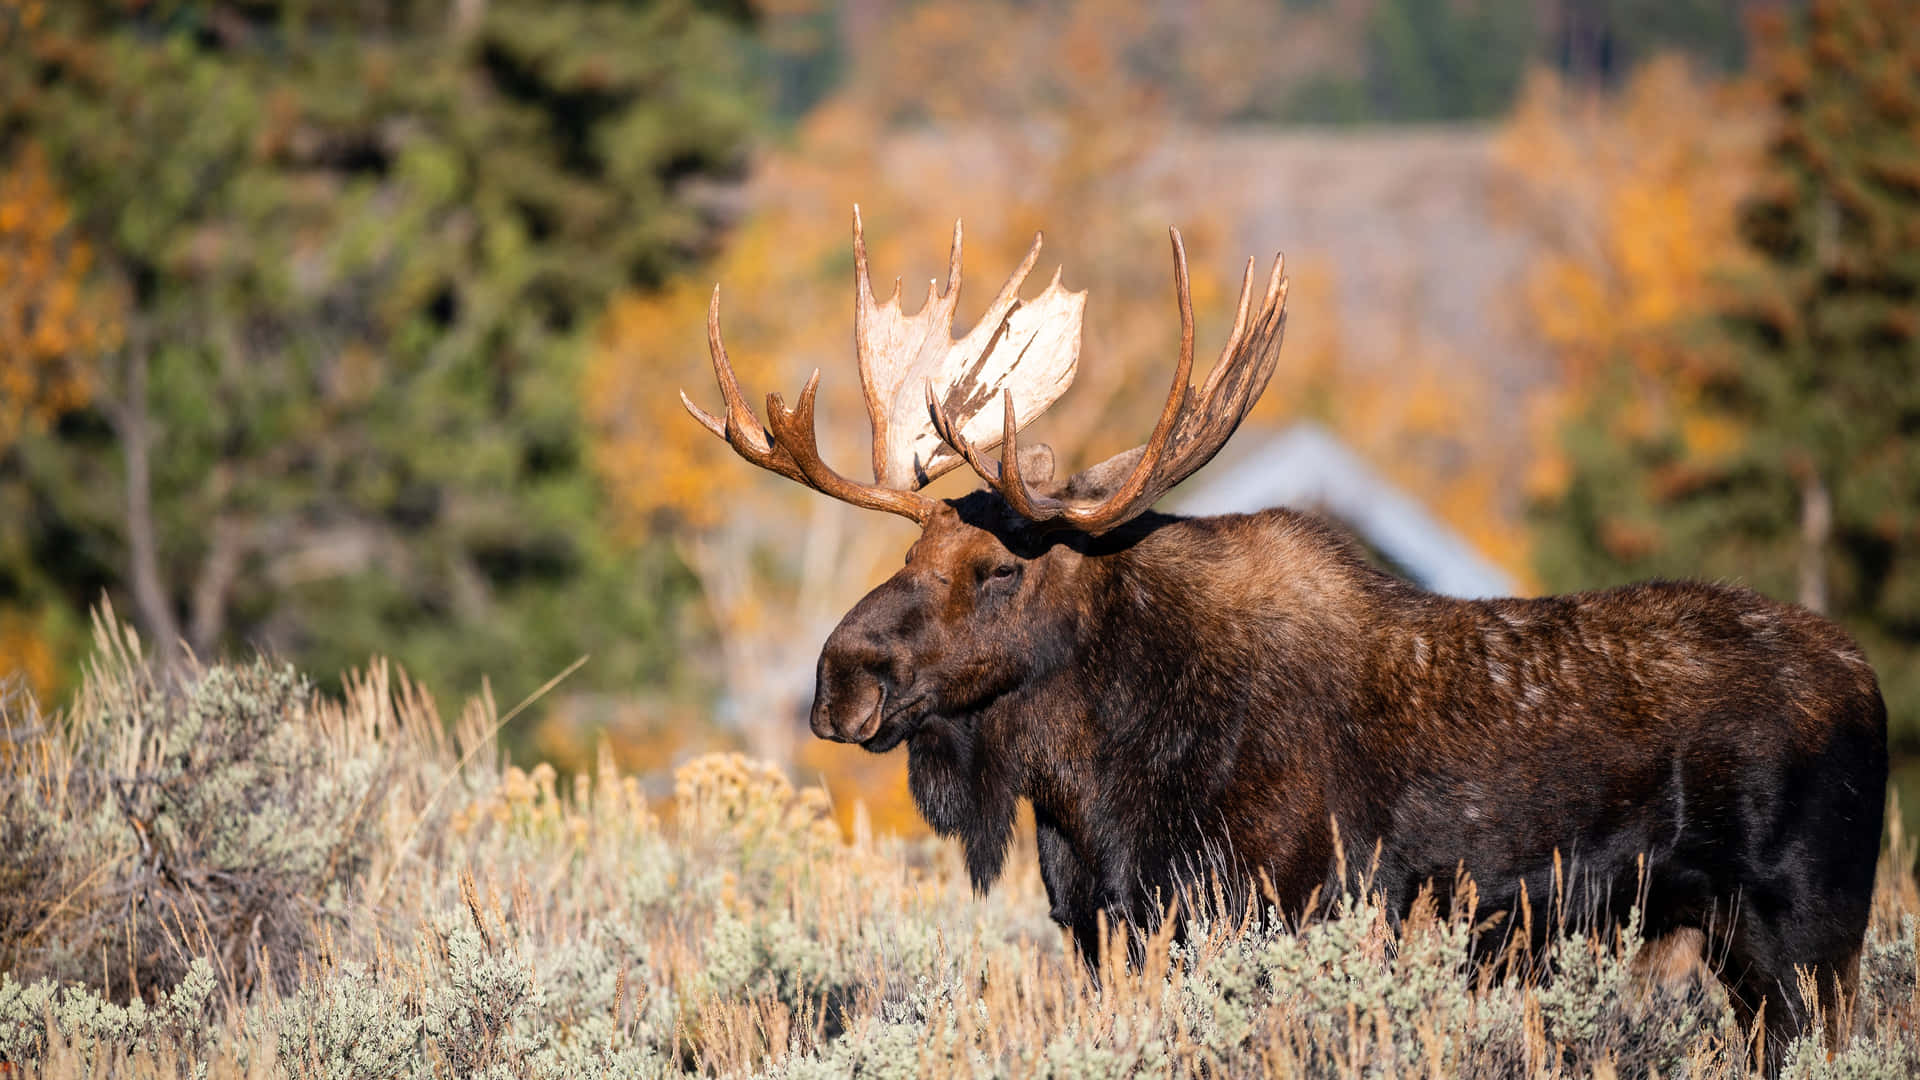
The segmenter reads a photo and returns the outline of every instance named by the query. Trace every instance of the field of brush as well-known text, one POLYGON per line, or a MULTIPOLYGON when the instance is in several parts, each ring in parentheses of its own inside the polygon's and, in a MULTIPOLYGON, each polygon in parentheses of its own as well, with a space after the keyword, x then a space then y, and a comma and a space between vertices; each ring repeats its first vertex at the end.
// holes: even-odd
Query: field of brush
MULTIPOLYGON (((780 1077, 1729 1077, 1746 1075, 1751 1052, 1711 981, 1649 987, 1634 973, 1632 925, 1608 940, 1566 937, 1552 947, 1553 980, 1539 984, 1473 967, 1466 922, 1417 914, 1394 929, 1364 899, 1298 933, 1275 928, 1257 911, 1202 920, 1184 945, 1155 941, 1136 970, 1110 966, 1097 990, 1056 933, 1029 853, 987 899, 971 896, 957 853, 942 843, 843 834, 820 791, 794 788, 778 770, 733 756, 700 757, 678 770, 671 807, 651 807, 638 782, 607 765, 588 777, 505 766, 490 738, 502 720, 483 699, 446 724, 422 696, 377 666, 336 701, 315 696, 296 673, 269 663, 209 668, 165 690, 143 677, 131 637, 103 628, 98 662, 70 712, 46 716, 18 698, 5 705, 0 738, 0 1070, 6 1077, 652 1077, 685 1074, 780 1077)), ((1912 857, 1897 834, 1882 868, 1873 926, 1841 1047, 1808 1040, 1788 1049, 1786 1076, 1843 1080, 1920 1076, 1912 857)))

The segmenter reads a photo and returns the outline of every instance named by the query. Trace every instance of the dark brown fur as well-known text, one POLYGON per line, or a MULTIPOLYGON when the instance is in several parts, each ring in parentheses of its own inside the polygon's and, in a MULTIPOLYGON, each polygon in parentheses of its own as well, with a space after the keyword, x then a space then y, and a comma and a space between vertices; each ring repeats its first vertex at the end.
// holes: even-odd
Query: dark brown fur
POLYGON ((1793 969, 1810 966, 1827 996, 1836 979, 1850 982, 1867 921, 1887 773, 1884 705, 1866 659, 1840 628, 1810 612, 1731 586, 1668 582, 1532 600, 1459 601, 1428 593, 1375 569, 1319 519, 1286 510, 1196 519, 1149 515, 1103 537, 1038 531, 1011 517, 997 496, 980 492, 940 509, 897 574, 852 609, 823 650, 812 720, 816 733, 882 751, 907 742, 913 795, 934 829, 961 838, 976 887, 987 888, 1003 866, 1018 799, 1032 801, 1052 914, 1091 952, 1101 917, 1143 926, 1183 883, 1224 867, 1244 881, 1264 874, 1290 916, 1355 884, 1340 879, 1335 838, 1397 914, 1429 883, 1445 898, 1462 868, 1473 877, 1482 914, 1564 892, 1574 909, 1620 917, 1638 903, 1649 939, 1697 929, 1735 1001, 1749 1017, 1765 998, 1770 1039, 1780 1047, 1806 1022, 1793 969))

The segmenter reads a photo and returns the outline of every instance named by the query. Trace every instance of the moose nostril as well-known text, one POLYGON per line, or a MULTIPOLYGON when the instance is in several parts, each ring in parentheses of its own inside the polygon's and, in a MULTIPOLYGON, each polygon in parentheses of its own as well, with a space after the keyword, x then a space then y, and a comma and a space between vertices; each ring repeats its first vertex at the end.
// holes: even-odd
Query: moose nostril
POLYGON ((863 742, 876 734, 883 720, 888 697, 885 683, 880 683, 876 701, 871 710, 860 724, 850 735, 850 741, 863 742))
POLYGON ((887 697, 884 684, 875 679, 862 679, 859 685, 835 700, 826 711, 830 714, 823 719, 836 733, 831 737, 848 742, 857 742, 871 734, 868 728, 877 726, 876 718, 887 697))
POLYGON ((830 721, 831 701, 824 687, 816 693, 816 700, 810 711, 809 724, 814 735, 819 738, 833 740, 837 738, 830 721))
POLYGON ((852 664, 830 663, 823 664, 809 717, 809 726, 817 737, 834 741, 855 742, 870 736, 888 696, 885 675, 866 664, 857 662, 852 664))

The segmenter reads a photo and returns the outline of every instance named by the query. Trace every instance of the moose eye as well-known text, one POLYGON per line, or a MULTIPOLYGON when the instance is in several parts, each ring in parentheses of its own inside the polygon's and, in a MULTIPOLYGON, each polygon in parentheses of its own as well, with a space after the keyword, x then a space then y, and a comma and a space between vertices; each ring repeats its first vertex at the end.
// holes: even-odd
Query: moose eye
POLYGON ((991 580, 1002 580, 1014 576, 1018 571, 1018 564, 1001 564, 993 567, 988 573, 987 577, 991 580))

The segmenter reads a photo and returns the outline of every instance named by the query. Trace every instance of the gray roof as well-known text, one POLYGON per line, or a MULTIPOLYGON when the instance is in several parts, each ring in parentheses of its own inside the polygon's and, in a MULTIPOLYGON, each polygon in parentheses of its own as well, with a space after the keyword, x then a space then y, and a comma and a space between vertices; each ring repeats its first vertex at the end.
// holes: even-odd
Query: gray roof
POLYGON ((1219 462, 1171 495, 1163 509, 1197 515, 1252 511, 1280 505, 1320 512, 1339 520, 1424 588, 1465 598, 1515 595, 1518 584, 1412 498, 1390 483, 1328 431, 1312 423, 1301 423, 1262 439, 1250 439, 1228 460, 1219 462))

